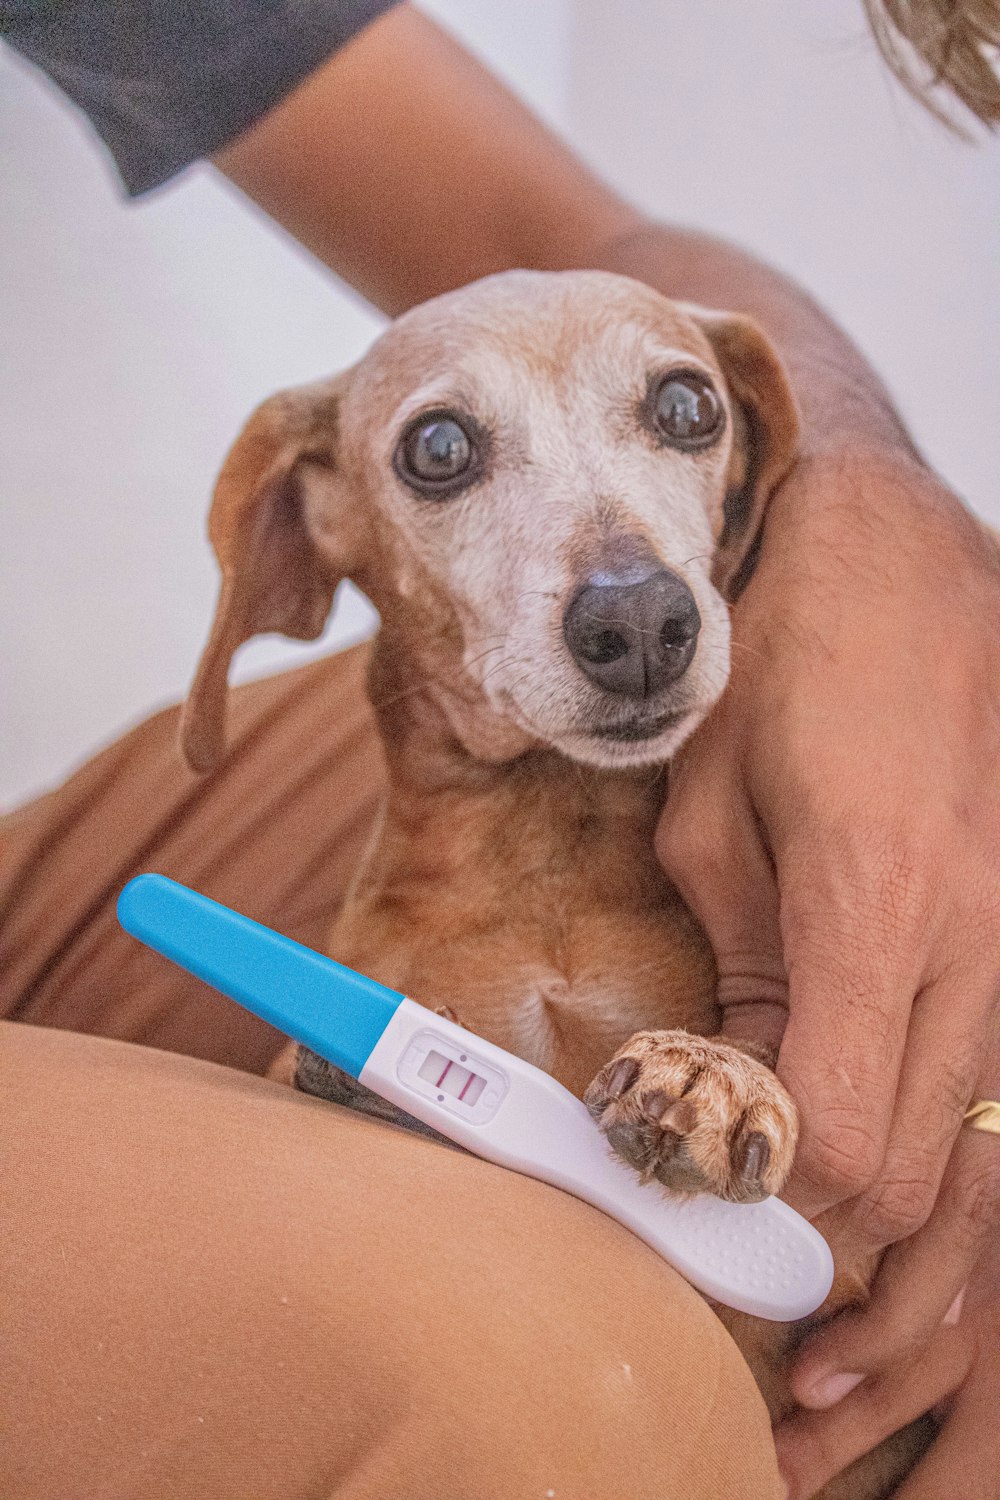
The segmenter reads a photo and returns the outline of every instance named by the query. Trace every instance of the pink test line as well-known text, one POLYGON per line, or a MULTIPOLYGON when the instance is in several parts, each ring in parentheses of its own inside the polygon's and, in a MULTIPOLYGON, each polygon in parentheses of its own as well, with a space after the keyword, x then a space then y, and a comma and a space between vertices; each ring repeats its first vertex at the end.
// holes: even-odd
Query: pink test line
POLYGON ((444 1080, 453 1064, 451 1060, 449 1060, 437 1081, 436 1087, 440 1088, 444 1080))

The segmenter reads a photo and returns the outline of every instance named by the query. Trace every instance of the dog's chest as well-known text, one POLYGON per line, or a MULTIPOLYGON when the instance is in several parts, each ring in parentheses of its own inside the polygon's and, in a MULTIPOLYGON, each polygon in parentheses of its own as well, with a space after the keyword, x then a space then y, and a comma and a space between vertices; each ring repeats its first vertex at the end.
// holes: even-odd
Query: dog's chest
POLYGON ((637 1031, 683 1027, 706 1035, 717 1029, 713 961, 706 939, 656 862, 652 841, 663 795, 662 779, 582 772, 559 757, 539 757, 528 773, 502 781, 482 794, 440 797, 396 809, 391 800, 367 870, 332 937, 331 953, 433 1008, 447 1006, 467 1028, 543 1068, 580 1094, 602 1065, 637 1031))
POLYGON ((479 1025, 468 1019, 468 1025, 550 1073, 580 1095, 606 1061, 636 1032, 681 1027, 706 1034, 715 1029, 712 967, 696 938, 692 942, 685 918, 647 921, 591 915, 584 918, 561 956, 550 951, 527 961, 510 958, 508 973, 489 996, 483 991, 479 1025))

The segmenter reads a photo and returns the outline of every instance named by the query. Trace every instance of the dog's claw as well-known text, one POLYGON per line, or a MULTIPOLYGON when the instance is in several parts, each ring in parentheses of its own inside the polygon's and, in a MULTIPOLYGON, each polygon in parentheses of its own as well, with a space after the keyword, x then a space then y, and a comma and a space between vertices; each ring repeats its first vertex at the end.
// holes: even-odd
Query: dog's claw
POLYGON ((694 1129, 698 1119, 697 1105, 689 1099, 681 1098, 672 1101, 659 1117, 658 1123, 662 1129, 681 1135, 687 1135, 694 1129))
POLYGON ((640 1063, 632 1057, 625 1057, 618 1060, 613 1066, 607 1080, 604 1090, 609 1102, 618 1099, 634 1085, 640 1074, 640 1063))
POLYGON ((691 1101, 661 1089, 655 1089, 643 1098, 641 1107, 646 1118, 655 1126, 678 1135, 686 1135, 694 1128, 698 1117, 697 1106, 691 1101))
POLYGON ((656 1089, 643 1097, 641 1101, 641 1108, 644 1115, 653 1125, 662 1125, 662 1118, 677 1101, 677 1096, 673 1095, 662 1089, 656 1089))
POLYGON ((737 1145, 734 1152, 734 1162, 743 1181, 749 1186, 760 1182, 767 1167, 770 1157, 770 1146, 767 1138, 761 1131, 751 1131, 737 1145))

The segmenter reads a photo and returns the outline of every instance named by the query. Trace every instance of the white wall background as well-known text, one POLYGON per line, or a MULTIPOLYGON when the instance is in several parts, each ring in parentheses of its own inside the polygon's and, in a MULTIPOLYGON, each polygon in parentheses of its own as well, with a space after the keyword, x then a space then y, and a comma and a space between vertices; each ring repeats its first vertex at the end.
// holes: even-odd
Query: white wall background
MULTIPOLYGON (((138 206, 124 205, 88 128, 37 75, 0 48, 0 794, 8 805, 64 775, 86 753, 187 686, 210 618, 216 575, 202 532, 212 480, 227 445, 252 407, 270 390, 333 370, 355 359, 380 327, 377 317, 204 167, 138 206)), ((843 322, 881 368, 926 452, 978 509, 1000 522, 996 411, 1000 380, 1000 142, 972 148, 951 140, 889 81, 867 38, 858 0, 617 0, 428 0, 426 7, 451 25, 625 192, 665 217, 727 234, 801 278, 843 322)), ((315 648, 268 641, 246 647, 237 670, 243 678, 307 656, 371 627, 372 614, 358 597, 341 603, 335 623, 315 648)))
POLYGON ((880 370, 928 457, 976 508, 1000 523, 1000 138, 973 148, 948 133, 896 84, 869 36, 859 0, 696 0, 577 0, 568 110, 574 144, 639 204, 667 218, 728 236, 799 279, 830 309, 880 370))

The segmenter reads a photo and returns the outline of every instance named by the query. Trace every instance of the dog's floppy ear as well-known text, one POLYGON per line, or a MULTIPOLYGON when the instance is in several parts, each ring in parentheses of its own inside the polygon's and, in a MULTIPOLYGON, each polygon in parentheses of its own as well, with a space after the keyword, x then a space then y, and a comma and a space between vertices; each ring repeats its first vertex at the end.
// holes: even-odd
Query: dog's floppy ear
POLYGON ((227 685, 230 662, 238 647, 258 633, 277 632, 301 639, 314 639, 322 632, 347 564, 314 546, 305 512, 306 497, 319 486, 326 492, 336 488, 336 432, 339 380, 277 394, 258 408, 228 454, 215 489, 207 530, 223 575, 214 621, 182 716, 181 746, 189 766, 200 773, 212 770, 224 753, 227 685))
POLYGON ((751 318, 689 308, 712 345, 717 360, 724 373, 733 409, 734 434, 723 517, 712 580, 724 597, 736 598, 752 572, 768 502, 778 485, 791 468, 797 454, 800 426, 798 411, 784 366, 769 340, 751 318))

